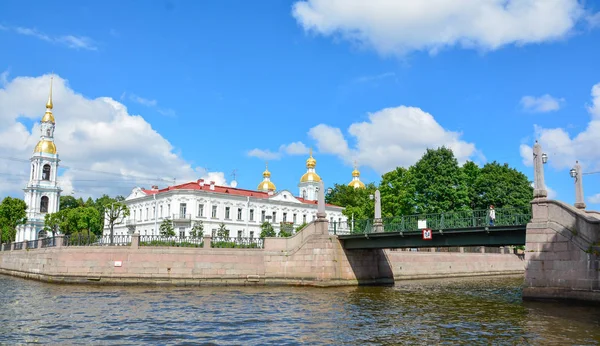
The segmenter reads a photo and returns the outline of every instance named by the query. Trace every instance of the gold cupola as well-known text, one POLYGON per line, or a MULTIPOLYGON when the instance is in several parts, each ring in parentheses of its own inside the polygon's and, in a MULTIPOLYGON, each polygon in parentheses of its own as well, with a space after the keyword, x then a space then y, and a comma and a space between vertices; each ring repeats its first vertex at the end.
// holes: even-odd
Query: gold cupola
POLYGON ((268 192, 275 191, 276 189, 275 185, 270 181, 271 173, 268 169, 268 163, 266 163, 266 168, 264 172, 263 173, 263 181, 259 183, 258 187, 257 188, 258 191, 268 192))
POLYGON ((51 77, 50 86, 49 96, 46 105, 46 111, 44 115, 41 120, 41 137, 34 149, 34 153, 45 153, 55 155, 57 152, 56 146, 53 140, 53 135, 55 123, 54 117, 52 113, 53 106, 52 97, 52 85, 53 77, 51 77))
POLYGON ((53 77, 51 77, 50 86, 50 90, 48 100, 46 104, 46 111, 41 121, 42 122, 49 122, 54 124, 55 120, 52 111, 53 107, 52 96, 52 87, 53 77))
POLYGON ((365 184, 361 181, 360 180, 360 172, 357 167, 358 167, 356 162, 354 162, 354 170, 352 171, 352 175, 353 179, 351 181, 348 185, 348 186, 356 188, 365 188, 365 184))
POLYGON ((311 147, 309 157, 306 161, 306 164, 307 172, 303 174, 300 180, 300 183, 313 182, 320 182, 321 180, 320 176, 315 172, 316 163, 316 159, 313 158, 312 153, 312 149, 311 147))

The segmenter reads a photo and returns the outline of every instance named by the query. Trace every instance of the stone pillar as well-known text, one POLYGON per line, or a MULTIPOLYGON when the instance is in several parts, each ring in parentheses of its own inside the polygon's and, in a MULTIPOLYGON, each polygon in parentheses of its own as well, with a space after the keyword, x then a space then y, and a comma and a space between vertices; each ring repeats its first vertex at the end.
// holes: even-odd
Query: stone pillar
POLYGON ((64 244, 64 235, 60 234, 55 236, 55 247, 62 247, 64 244))
POLYGON ((203 239, 203 248, 211 248, 211 243, 212 237, 210 236, 204 236, 203 239))
POLYGON ((134 249, 139 249, 140 243, 140 236, 139 232, 136 231, 131 237, 131 248, 134 249))
POLYGON ((541 146, 536 139, 535 145, 533 147, 533 155, 534 177, 534 198, 547 198, 547 191, 545 187, 543 166, 542 155, 543 154, 541 146))
POLYGON ((459 247, 459 251, 460 253, 464 253, 464 247, 459 247))
POLYGON ((325 205, 325 201, 324 184, 322 180, 319 182, 318 201, 317 219, 326 219, 325 205))
POLYGON ((374 215, 374 232, 383 232, 384 228, 383 227, 381 212, 381 204, 380 191, 376 189, 374 197, 374 215))
POLYGON ((582 172, 581 165, 576 160, 576 164, 574 168, 576 173, 575 178, 574 176, 575 182, 575 189, 576 197, 574 206, 579 209, 585 209, 586 205, 584 201, 583 187, 582 182, 582 172))
POLYGON ((37 248, 40 249, 42 248, 42 243, 44 238, 40 238, 36 241, 38 242, 37 244, 37 248))

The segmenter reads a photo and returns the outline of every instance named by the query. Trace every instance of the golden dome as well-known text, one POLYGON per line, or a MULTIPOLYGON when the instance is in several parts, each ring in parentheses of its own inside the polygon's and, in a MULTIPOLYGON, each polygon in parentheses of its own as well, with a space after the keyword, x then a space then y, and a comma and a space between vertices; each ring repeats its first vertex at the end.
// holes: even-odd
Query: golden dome
POLYGON ((266 178, 270 178, 271 174, 269 170, 268 169, 268 163, 266 163, 266 168, 264 172, 263 173, 263 177, 266 178))
POLYGON ((360 177, 360 172, 355 168, 352 172, 352 176, 355 177, 360 177))
POLYGON ((352 180, 348 185, 348 186, 356 188, 365 188, 365 184, 362 181, 358 180, 352 180))
POLYGON ((47 140, 40 140, 36 146, 34 150, 34 153, 41 153, 56 154, 56 147, 53 141, 47 140))
POLYGON ((306 167, 309 168, 315 168, 316 164, 316 160, 313 158, 312 153, 312 147, 310 150, 310 156, 307 160, 306 163, 306 167))
POLYGON ((275 185, 270 181, 262 181, 258 186, 257 190, 262 191, 275 191, 276 189, 275 185))
POLYGON ((42 119, 41 122, 50 122, 54 124, 55 122, 54 116, 53 115, 51 111, 47 110, 42 119))
POLYGON ((307 182, 317 182, 321 181, 321 179, 319 175, 314 172, 306 172, 301 178, 300 182, 302 183, 307 182))

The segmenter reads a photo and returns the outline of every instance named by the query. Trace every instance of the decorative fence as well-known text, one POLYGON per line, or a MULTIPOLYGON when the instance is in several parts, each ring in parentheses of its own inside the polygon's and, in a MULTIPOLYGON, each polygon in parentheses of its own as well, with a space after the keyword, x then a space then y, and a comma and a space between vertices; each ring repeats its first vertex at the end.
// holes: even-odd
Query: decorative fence
POLYGON ((211 241, 211 248, 264 248, 264 238, 258 238, 228 237, 214 237, 211 241))
POLYGON ((152 246, 183 247, 203 247, 204 243, 203 238, 185 237, 166 237, 158 235, 157 236, 151 235, 140 236, 140 246, 152 246))
POLYGON ((41 248, 54 247, 56 246, 56 238, 54 237, 50 237, 46 238, 43 238, 42 241, 41 248))
POLYGON ((131 235, 115 235, 111 236, 109 235, 97 236, 92 233, 76 233, 78 234, 65 235, 63 239, 63 246, 127 246, 131 245, 131 235))
POLYGON ((9 243, 4 243, 6 244, 2 244, 2 251, 9 251, 11 248, 11 244, 9 243))
MULTIPOLYGON (((419 214, 385 218, 382 219, 383 232, 420 232, 422 228, 429 228, 435 230, 479 228, 486 227, 507 226, 526 225, 530 220, 532 215, 530 206, 521 208, 503 208, 495 210, 495 220, 490 219, 489 210, 475 210, 457 211, 435 214, 419 214)), ((374 231, 373 220, 354 220, 330 223, 329 227, 330 233, 339 235, 360 234, 372 233, 374 231)))

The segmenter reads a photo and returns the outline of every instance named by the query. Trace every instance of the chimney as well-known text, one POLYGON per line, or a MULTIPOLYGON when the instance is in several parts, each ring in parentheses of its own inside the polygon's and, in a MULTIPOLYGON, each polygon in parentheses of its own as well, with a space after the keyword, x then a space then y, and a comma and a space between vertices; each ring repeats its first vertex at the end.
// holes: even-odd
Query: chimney
POLYGON ((157 191, 158 190, 158 186, 157 185, 153 185, 152 187, 152 191, 157 191))
POLYGON ((199 186, 202 188, 204 185, 204 179, 199 179, 198 182, 199 186))
POLYGON ((210 181, 210 190, 214 190, 215 188, 215 183, 214 181, 210 181))

